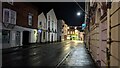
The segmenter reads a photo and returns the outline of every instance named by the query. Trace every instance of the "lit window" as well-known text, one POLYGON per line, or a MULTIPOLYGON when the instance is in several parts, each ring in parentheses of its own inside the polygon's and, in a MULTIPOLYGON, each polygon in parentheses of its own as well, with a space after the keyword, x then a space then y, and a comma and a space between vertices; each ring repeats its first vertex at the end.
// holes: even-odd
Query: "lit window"
POLYGON ((72 30, 71 33, 72 35, 72 30))
POLYGON ((74 35, 74 30, 73 33, 74 35))
POLYGON ((31 26, 32 26, 33 18, 33 16, 30 12, 28 15, 28 25, 31 26))
POLYGON ((68 33, 69 35, 69 30, 68 33))
POLYGON ((77 27, 74 28, 77 29, 77 27))

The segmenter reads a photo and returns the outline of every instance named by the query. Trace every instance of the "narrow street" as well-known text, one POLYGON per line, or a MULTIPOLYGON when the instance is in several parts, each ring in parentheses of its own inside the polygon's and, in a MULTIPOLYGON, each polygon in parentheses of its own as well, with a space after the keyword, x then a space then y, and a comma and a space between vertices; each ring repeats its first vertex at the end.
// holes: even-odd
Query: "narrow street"
POLYGON ((109 68, 120 68, 120 0, 98 0, 100 1, 94 0, 72 0, 69 2, 70 0, 59 0, 55 2, 50 0, 49 1, 43 0, 37 0, 39 1, 33 0, 25 2, 25 0, 17 0, 21 2, 17 2, 16 0, 1 0, 0 3, 0 18, 1 16, 0 23, 0 68, 19 68, 17 67, 24 68, 42 67, 61 68, 104 68, 102 67, 109 68))
POLYGON ((6 66, 4 67, 9 66, 31 66, 29 67, 34 66, 57 66, 70 51, 71 51, 70 55, 69 55, 71 58, 68 63, 69 64, 72 66, 74 66, 74 64, 70 63, 73 61, 73 63, 75 62, 75 66, 84 66, 94 63, 91 60, 91 59, 87 53, 84 49, 84 47, 80 42, 74 41, 65 41, 67 42, 62 42, 47 44, 40 45, 33 48, 24 48, 23 50, 19 51, 12 52, 7 54, 8 53, 4 54, 3 55, 3 67, 6 66), (78 54, 75 54, 76 53, 78 54), (76 62, 77 61, 79 62, 76 62))

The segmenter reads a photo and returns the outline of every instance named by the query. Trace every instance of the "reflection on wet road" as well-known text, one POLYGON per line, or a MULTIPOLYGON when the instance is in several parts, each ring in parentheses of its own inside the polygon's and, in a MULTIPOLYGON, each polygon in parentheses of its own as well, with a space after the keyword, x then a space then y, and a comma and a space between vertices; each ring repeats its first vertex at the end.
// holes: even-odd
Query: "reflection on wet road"
MULTIPOLYGON (((2 59, 3 63, 2 61, 3 68, 5 66, 56 66, 64 57, 67 53, 70 53, 68 52, 74 49, 78 48, 80 47, 76 45, 80 44, 78 43, 80 42, 70 41, 65 41, 67 42, 55 43, 47 44, 43 44, 39 46, 32 48, 27 48, 20 51, 12 52, 13 53, 4 54, 2 55, 3 59, 2 57, 3 61, 2 59)), ((82 53, 82 51, 81 51, 81 57, 83 57, 87 54, 82 53)), ((89 61, 89 60, 82 59, 78 59, 83 61, 80 62, 83 62, 85 60, 85 61, 89 61)), ((80 54, 76 53, 75 55, 73 52, 73 57, 77 55, 77 54, 80 55, 80 54)), ((80 50, 78 49, 75 51, 80 50)), ((70 63, 68 64, 73 64, 71 63, 70 63)), ((81 50, 82 50, 83 49, 79 49, 81 50)), ((69 62, 71 62, 70 60, 69 62)))
POLYGON ((83 44, 78 44, 70 54, 60 66, 61 67, 65 67, 65 68, 73 66, 72 67, 88 68, 96 68, 94 63, 90 56, 87 52, 86 49, 85 49, 83 44))

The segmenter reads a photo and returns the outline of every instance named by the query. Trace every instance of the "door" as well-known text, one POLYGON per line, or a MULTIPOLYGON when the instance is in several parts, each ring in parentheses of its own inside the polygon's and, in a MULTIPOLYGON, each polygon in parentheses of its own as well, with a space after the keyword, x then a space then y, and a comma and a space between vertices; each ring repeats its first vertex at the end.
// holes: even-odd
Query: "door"
POLYGON ((51 42, 53 42, 53 35, 52 33, 51 42))
POLYGON ((40 44, 42 40, 42 32, 38 35, 40 35, 39 38, 40 36, 39 40, 40 44))
POLYGON ((25 46, 29 44, 29 31, 23 31, 23 46, 25 46))
POLYGON ((20 32, 18 31, 16 31, 16 46, 20 46, 20 32))

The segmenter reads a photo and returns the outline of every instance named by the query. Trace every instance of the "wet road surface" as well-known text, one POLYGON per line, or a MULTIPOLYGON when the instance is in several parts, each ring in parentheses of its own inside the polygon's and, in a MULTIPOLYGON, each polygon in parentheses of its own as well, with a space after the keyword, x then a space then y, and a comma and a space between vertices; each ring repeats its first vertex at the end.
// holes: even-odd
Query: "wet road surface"
MULTIPOLYGON (((37 45, 32 48, 25 48, 19 51, 9 53, 5 54, 2 54, 2 66, 4 67, 17 66, 21 67, 19 66, 31 66, 29 67, 36 66, 57 66, 65 56, 67 54, 71 51, 74 51, 72 52, 74 56, 75 55, 74 52, 76 50, 80 50, 75 48, 81 48, 79 47, 78 46, 79 43, 77 43, 74 41, 65 41, 67 42, 56 43, 44 44, 37 46, 37 45)), ((82 59, 81 63, 83 61, 85 61, 89 62, 89 60, 82 59)), ((81 57, 84 57, 84 55, 81 51, 82 55, 81 53, 81 57)), ((90 59, 92 58, 87 58, 90 59)))
POLYGON ((74 67, 77 68, 95 68, 98 66, 95 66, 95 64, 91 58, 91 57, 88 53, 83 44, 81 43, 82 44, 78 44, 72 51, 69 55, 60 66, 60 67, 65 68, 73 67, 74 68, 74 67))

